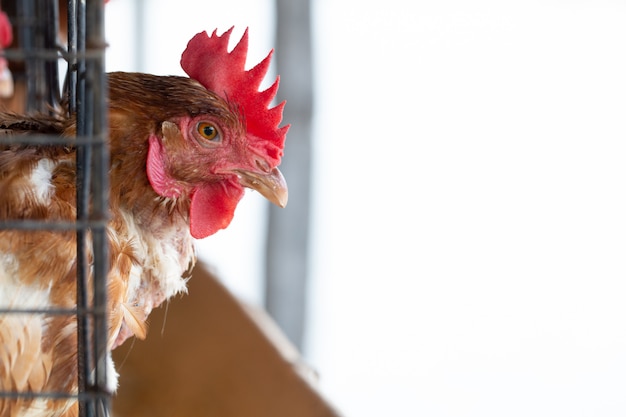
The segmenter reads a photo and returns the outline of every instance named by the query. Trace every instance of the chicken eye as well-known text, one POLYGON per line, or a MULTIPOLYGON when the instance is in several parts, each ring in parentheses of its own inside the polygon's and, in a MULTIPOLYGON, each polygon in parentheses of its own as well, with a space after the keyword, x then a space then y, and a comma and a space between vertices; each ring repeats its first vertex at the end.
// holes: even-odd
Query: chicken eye
POLYGON ((219 132, 215 125, 211 123, 207 122, 200 122, 197 126, 197 130, 201 137, 209 141, 214 142, 218 142, 221 140, 219 132))

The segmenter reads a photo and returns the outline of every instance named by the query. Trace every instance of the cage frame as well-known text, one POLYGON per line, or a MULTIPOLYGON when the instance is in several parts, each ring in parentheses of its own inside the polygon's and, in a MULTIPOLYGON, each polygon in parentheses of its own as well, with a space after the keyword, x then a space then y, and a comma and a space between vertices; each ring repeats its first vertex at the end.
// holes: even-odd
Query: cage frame
POLYGON ((0 221, 0 229, 20 230, 26 232, 34 230, 75 231, 77 246, 77 274, 76 309, 53 308, 39 309, 1 308, 0 314, 70 315, 76 317, 77 329, 78 392, 16 392, 0 391, 0 398, 9 399, 25 398, 74 399, 78 401, 80 417, 105 416, 110 415, 111 393, 107 386, 107 373, 110 354, 107 348, 108 330, 107 303, 108 246, 107 241, 107 226, 109 215, 109 151, 107 141, 107 97, 105 67, 104 0, 67 0, 67 47, 58 43, 59 11, 57 0, 15 0, 10 2, 5 1, 1 6, 15 7, 16 17, 12 23, 16 28, 20 46, 6 49, 3 55, 12 62, 23 62, 27 88, 26 111, 54 111, 62 99, 58 67, 60 62, 65 62, 67 66, 63 92, 70 113, 77 117, 77 138, 64 138, 52 135, 6 136, 1 139, 3 144, 41 145, 65 144, 76 148, 77 181, 76 185, 77 211, 76 221, 52 222, 17 219, 0 221), (93 263, 87 258, 91 248, 93 263))

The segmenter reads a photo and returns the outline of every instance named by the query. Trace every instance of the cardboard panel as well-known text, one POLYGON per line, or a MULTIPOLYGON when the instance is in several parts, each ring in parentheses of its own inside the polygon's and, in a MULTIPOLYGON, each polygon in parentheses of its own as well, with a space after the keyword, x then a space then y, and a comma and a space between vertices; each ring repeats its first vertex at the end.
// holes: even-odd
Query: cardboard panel
POLYGON ((262 312, 251 313, 217 280, 199 265, 189 283, 189 294, 174 299, 169 304, 153 311, 150 317, 150 330, 146 341, 128 341, 113 353, 120 375, 120 387, 113 401, 113 414, 117 417, 170 417, 175 416, 266 417, 334 417, 339 415, 316 390, 309 377, 314 374, 301 364, 296 350, 288 343, 272 321, 262 312))

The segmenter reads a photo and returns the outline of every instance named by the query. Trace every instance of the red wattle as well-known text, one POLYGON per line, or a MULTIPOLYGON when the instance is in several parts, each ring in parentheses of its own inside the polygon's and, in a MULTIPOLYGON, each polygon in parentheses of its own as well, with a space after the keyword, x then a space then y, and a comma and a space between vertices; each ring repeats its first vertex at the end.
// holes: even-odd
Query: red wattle
POLYGON ((239 201, 243 196, 244 192, 242 188, 233 185, 228 183, 210 183, 202 186, 196 189, 191 198, 190 215, 190 227, 191 235, 198 240, 207 237, 228 226, 233 218, 235 209, 239 201))

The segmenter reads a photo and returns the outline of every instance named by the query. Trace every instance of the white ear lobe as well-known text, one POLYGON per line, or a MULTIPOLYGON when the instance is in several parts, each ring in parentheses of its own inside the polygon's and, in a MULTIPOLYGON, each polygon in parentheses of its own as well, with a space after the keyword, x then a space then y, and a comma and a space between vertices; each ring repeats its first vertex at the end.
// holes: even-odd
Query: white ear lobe
POLYGON ((175 138, 182 138, 182 136, 181 132, 176 124, 172 122, 168 121, 164 121, 162 124, 162 129, 163 139, 164 141, 170 138, 174 139, 175 138))

